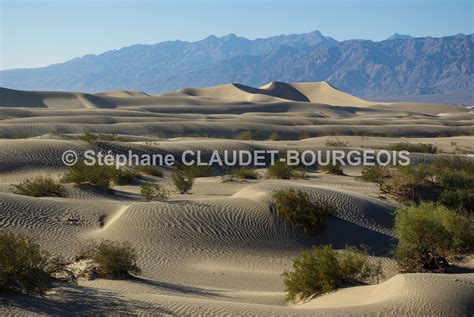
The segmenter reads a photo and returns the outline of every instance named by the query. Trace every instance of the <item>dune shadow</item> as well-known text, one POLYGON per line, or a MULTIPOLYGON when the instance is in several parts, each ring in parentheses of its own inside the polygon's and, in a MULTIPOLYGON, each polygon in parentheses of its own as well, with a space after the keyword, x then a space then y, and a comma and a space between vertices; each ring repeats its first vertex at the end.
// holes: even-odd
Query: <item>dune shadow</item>
POLYGON ((208 297, 228 297, 223 295, 216 290, 210 290, 202 288, 183 285, 153 280, 143 278, 134 276, 130 278, 130 281, 136 283, 150 286, 158 288, 162 290, 174 292, 182 294, 193 295, 208 297))
POLYGON ((73 315, 96 316, 102 316, 109 315, 111 311, 115 315, 131 315, 141 311, 153 312, 153 314, 164 315, 173 313, 161 307, 135 300, 123 298, 115 292, 104 290, 99 291, 92 288, 68 284, 62 284, 52 290, 56 293, 42 297, 33 297, 21 294, 13 293, 8 293, 0 298, 0 307, 7 308, 8 314, 12 311, 20 310, 22 314, 30 315, 37 314, 52 316, 68 316, 73 315))
POLYGON ((308 248, 314 245, 330 244, 337 249, 341 249, 348 245, 363 245, 367 247, 371 255, 378 256, 390 256, 397 240, 393 237, 364 227, 332 216, 327 218, 327 227, 325 231, 315 236, 308 236, 298 230, 295 234, 300 244, 306 248, 308 248))

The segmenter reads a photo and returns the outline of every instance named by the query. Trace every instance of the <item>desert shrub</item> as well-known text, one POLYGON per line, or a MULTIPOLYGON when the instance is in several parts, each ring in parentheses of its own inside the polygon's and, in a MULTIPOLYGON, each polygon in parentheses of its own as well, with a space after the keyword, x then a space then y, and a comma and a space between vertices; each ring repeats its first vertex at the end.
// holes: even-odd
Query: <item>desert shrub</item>
POLYGON ((303 179, 307 179, 308 175, 308 169, 306 166, 302 165, 298 166, 296 166, 293 171, 293 177, 296 178, 303 179))
POLYGON ((270 136, 269 135, 269 140, 276 141, 278 141, 282 139, 278 133, 276 132, 272 132, 270 136))
POLYGON ((471 189, 444 190, 441 194, 439 200, 440 203, 452 210, 454 210, 461 214, 468 216, 474 212, 474 187, 471 187, 471 189))
POLYGON ((62 179, 62 183, 74 183, 79 186, 86 185, 91 185, 100 187, 109 188, 112 182, 116 185, 124 185, 133 183, 139 176, 135 171, 118 169, 113 166, 101 165, 97 164, 91 165, 86 165, 84 162, 80 161, 74 165, 68 167, 62 179))
POLYGON ((12 192, 16 194, 37 197, 49 196, 64 197, 66 196, 66 191, 64 186, 55 180, 50 177, 39 176, 29 179, 23 180, 20 184, 12 186, 12 192))
POLYGON ((42 250, 33 238, 20 234, 16 234, 9 231, 0 230, 0 291, 14 291, 24 293, 30 295, 43 295, 56 275, 66 270, 64 262, 59 258, 50 257, 48 253, 42 250))
POLYGON ((349 142, 348 141, 338 140, 340 139, 336 139, 334 140, 327 140, 326 142, 326 146, 333 147, 347 147, 349 146, 349 142))
POLYGON ((120 243, 108 240, 103 240, 99 243, 93 243, 88 247, 86 252, 80 256, 83 259, 87 259, 91 260, 86 270, 90 278, 120 279, 124 279, 128 277, 132 274, 139 274, 141 271, 137 263, 137 258, 135 249, 131 247, 128 243, 120 243))
POLYGON ((403 150, 411 152, 420 153, 427 153, 436 154, 438 150, 436 145, 430 144, 419 143, 415 144, 416 143, 400 142, 402 143, 397 143, 389 145, 386 149, 393 151, 401 151, 403 150))
POLYGON ((304 132, 302 132, 298 135, 297 139, 301 140, 306 139, 311 137, 308 133, 304 132))
POLYGON ((143 174, 159 177, 163 177, 163 173, 161 169, 155 166, 150 166, 140 165, 136 167, 136 169, 137 171, 143 174))
POLYGON ((438 195, 439 189, 434 181, 434 176, 429 166, 425 165, 420 165, 416 166, 404 166, 398 167, 393 175, 383 186, 384 190, 389 193, 394 195, 398 201, 403 203, 410 202, 418 203, 422 200, 432 200, 438 195))
POLYGON ((127 142, 131 141, 131 139, 123 136, 119 136, 115 134, 99 134, 98 136, 97 134, 97 139, 104 141, 119 142, 127 142))
POLYGON ((330 164, 324 165, 320 165, 319 168, 320 171, 325 172, 329 174, 338 175, 344 175, 343 168, 342 170, 342 166, 339 162, 335 162, 333 165, 331 161, 330 164))
POLYGON ((132 184, 140 177, 138 173, 136 171, 130 170, 126 170, 113 168, 113 170, 111 170, 111 179, 115 186, 116 185, 125 185, 132 184))
POLYGON ((167 198, 167 194, 165 190, 159 184, 149 183, 145 183, 141 186, 140 190, 141 196, 145 198, 147 201, 158 200, 166 200, 167 198))
POLYGON ((31 135, 25 132, 21 131, 16 131, 13 135, 12 137, 15 139, 26 139, 31 137, 31 135))
POLYGON ((380 189, 382 190, 385 183, 392 177, 393 173, 393 172, 389 167, 385 166, 382 166, 376 165, 374 166, 370 166, 363 169, 361 173, 360 179, 366 182, 372 182, 378 184, 380 189))
POLYGON ((256 170, 250 167, 242 167, 238 169, 233 171, 231 173, 234 178, 243 179, 258 179, 259 177, 259 175, 256 170))
POLYGON ((264 137, 261 132, 257 131, 250 130, 246 130, 238 133, 235 138, 241 140, 254 140, 263 139, 264 137))
POLYGON ((194 183, 194 178, 191 177, 187 175, 181 171, 175 171, 172 175, 172 180, 176 188, 180 194, 184 194, 189 192, 191 189, 194 183))
POLYGON ((67 183, 74 183, 80 186, 83 185, 92 185, 106 188, 110 187, 115 168, 111 166, 101 165, 96 164, 90 166, 79 160, 75 165, 69 166, 66 170, 65 174, 63 175, 62 182, 67 183))
POLYGON ((93 133, 89 130, 84 130, 84 131, 80 136, 79 134, 79 139, 86 142, 91 143, 95 142, 99 140, 99 136, 93 133))
POLYGON ((268 178, 281 179, 289 179, 294 176, 294 167, 288 165, 284 162, 277 160, 274 164, 269 166, 267 170, 267 176, 268 178))
POLYGON ((211 168, 207 165, 191 165, 189 166, 184 166, 182 170, 189 178, 206 177, 212 176, 213 173, 211 168))
POLYGON ((380 263, 372 265, 369 261, 366 249, 362 247, 346 246, 344 250, 337 252, 330 245, 316 246, 311 250, 303 251, 294 259, 292 272, 284 272, 282 275, 285 287, 286 297, 289 302, 295 302, 301 300, 305 300, 313 296, 321 295, 341 287, 362 283, 382 277, 382 272, 380 263))
POLYGON ((473 227, 469 220, 441 205, 437 205, 430 203, 422 203, 418 206, 404 207, 400 208, 397 212, 395 220, 395 232, 398 239, 398 243, 395 253, 398 263, 402 271, 410 272, 439 271, 444 269, 455 256, 469 251, 473 244, 473 227))
POLYGON ((302 228, 306 234, 316 234, 324 230, 326 226, 326 216, 334 211, 332 209, 329 205, 319 202, 312 202, 306 193, 300 190, 291 189, 284 191, 275 191, 272 196, 274 206, 278 215, 293 226, 298 228, 302 228))
POLYGON ((371 181, 378 184, 383 192, 393 195, 400 203, 418 203, 423 200, 439 202, 452 209, 464 213, 472 213, 474 208, 472 203, 474 194, 474 161, 457 156, 458 157, 445 157, 439 158, 429 164, 424 164, 409 166, 387 167, 381 167, 375 166, 364 169, 360 178, 365 181, 371 181))

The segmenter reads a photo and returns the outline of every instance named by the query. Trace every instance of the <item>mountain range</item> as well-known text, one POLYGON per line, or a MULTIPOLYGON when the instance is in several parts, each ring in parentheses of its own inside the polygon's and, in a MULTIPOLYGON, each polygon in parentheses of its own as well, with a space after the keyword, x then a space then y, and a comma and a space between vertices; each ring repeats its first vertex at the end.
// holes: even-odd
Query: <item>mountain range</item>
POLYGON ((439 37, 414 37, 396 34, 383 41, 357 40, 338 41, 315 31, 309 33, 276 36, 267 38, 251 40, 231 34, 222 37, 210 36, 197 42, 167 41, 152 45, 135 45, 94 55, 88 55, 42 68, 5 70, 0 72, 0 86, 16 89, 37 90, 57 90, 95 92, 122 89, 142 90, 148 93, 171 91, 184 87, 206 87, 235 81, 246 85, 259 86, 272 81, 300 82, 315 81, 326 81, 338 88, 355 95, 367 98, 373 97, 462 93, 472 97, 474 85, 473 66, 474 34, 439 37))

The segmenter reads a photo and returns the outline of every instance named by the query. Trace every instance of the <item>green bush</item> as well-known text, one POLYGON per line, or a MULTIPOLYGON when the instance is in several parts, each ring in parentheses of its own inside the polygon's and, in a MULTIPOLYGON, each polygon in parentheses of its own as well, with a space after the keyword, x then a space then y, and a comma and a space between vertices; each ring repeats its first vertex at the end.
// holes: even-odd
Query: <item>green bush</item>
POLYGON ((402 271, 411 272, 436 271, 442 271, 455 256, 469 251, 472 247, 474 242, 473 235, 473 226, 469 220, 441 205, 437 205, 430 203, 422 203, 418 206, 406 207, 400 208, 397 212, 395 222, 395 230, 398 240, 398 244, 395 252, 398 263, 402 271))
POLYGON ((43 251, 33 238, 21 234, 17 234, 4 230, 0 230, 0 291, 12 291, 24 293, 30 295, 43 295, 50 285, 56 274, 60 274, 66 272, 65 265, 60 258, 51 258, 47 252, 43 251))
POLYGON ((327 140, 326 142, 326 146, 333 147, 347 147, 349 146, 349 142, 348 141, 338 140, 340 139, 336 139, 334 140, 327 140))
POLYGON ((448 190, 443 191, 440 196, 439 202, 450 209, 456 211, 461 214, 466 214, 467 217, 474 212, 474 186, 470 189, 466 189, 448 190))
POLYGON ((136 167, 136 169, 137 171, 143 174, 159 177, 163 177, 163 173, 160 168, 153 166, 148 166, 140 165, 136 167))
POLYGON ((183 171, 189 178, 208 177, 212 176, 212 170, 210 166, 204 165, 192 165, 188 166, 184 166, 182 169, 183 171))
POLYGON ((16 139, 26 139, 31 137, 31 135, 25 132, 21 131, 17 131, 13 134, 13 138, 16 139))
POLYGON ((81 255, 81 258, 89 259, 93 262, 89 264, 87 269, 89 276, 93 278, 118 279, 123 279, 127 278, 132 274, 140 274, 141 270, 137 264, 137 260, 136 251, 127 243, 120 243, 108 240, 104 240, 97 244, 90 245, 84 255, 81 255))
POLYGON ((361 173, 360 179, 366 182, 372 182, 378 184, 380 189, 382 190, 385 183, 393 176, 393 172, 389 167, 376 165, 377 166, 370 166, 363 169, 361 173))
POLYGON ((132 139, 121 136, 117 136, 116 134, 99 134, 93 133, 89 130, 87 128, 80 136, 79 134, 79 139, 86 142, 91 143, 93 143, 99 141, 121 142, 127 142, 131 140, 132 139))
POLYGON ((145 183, 141 186, 140 190, 141 196, 145 198, 147 201, 158 200, 166 200, 167 198, 167 194, 165 190, 158 184, 149 183, 145 183))
POLYGON ((20 184, 12 186, 12 192, 16 194, 37 197, 51 196, 62 197, 66 197, 66 191, 64 186, 53 179, 49 177, 38 176, 30 179, 23 180, 20 184))
POLYGON ((383 167, 375 166, 364 169, 360 178, 365 181, 374 182, 378 184, 383 192, 393 195, 400 203, 418 203, 424 200, 427 201, 439 202, 451 209, 460 213, 471 214, 474 210, 474 161, 461 157, 457 156, 455 157, 441 157, 429 164, 425 164, 393 167, 383 167))
POLYGON ((301 140, 306 139, 312 137, 306 132, 301 132, 297 137, 298 140, 301 140))
POLYGON ((296 302, 300 300, 305 300, 313 296, 318 296, 345 286, 363 283, 372 280, 378 280, 382 275, 381 264, 370 264, 366 249, 362 247, 346 246, 344 250, 337 252, 330 245, 316 246, 311 250, 304 251, 296 257, 293 263, 293 271, 282 274, 286 295, 287 301, 292 302, 296 302))
POLYGON ((324 230, 326 226, 326 216, 334 211, 332 209, 329 205, 319 202, 311 202, 307 194, 300 190, 290 189, 285 191, 277 191, 272 194, 273 203, 278 215, 293 226, 298 228, 302 228, 306 234, 310 234, 312 235, 324 230))
POLYGON ((269 166, 267 170, 267 176, 268 178, 279 179, 289 179, 294 176, 294 172, 295 168, 291 166, 289 166, 284 162, 277 160, 274 164, 269 166))
POLYGON ((269 135, 269 140, 276 141, 280 141, 282 138, 280 136, 277 132, 272 132, 270 136, 269 135))
POLYGON ((62 180, 63 183, 74 183, 80 186, 85 185, 92 185, 106 188, 110 187, 115 168, 111 166, 99 165, 95 165, 87 166, 84 162, 80 161, 73 165, 67 168, 62 180))
POLYGON ((79 134, 79 139, 86 142, 91 143, 93 143, 99 140, 99 136, 93 133, 90 130, 86 129, 88 130, 84 130, 84 131, 80 136, 79 134))
POLYGON ((342 170, 342 165, 338 162, 335 163, 337 164, 332 164, 332 161, 330 164, 324 165, 320 165, 319 168, 320 171, 325 172, 329 174, 338 175, 344 175, 343 168, 342 170))
POLYGON ((111 179, 115 186, 116 185, 125 185, 132 184, 140 177, 138 173, 136 171, 130 170, 125 170, 113 168, 113 170, 111 170, 112 176, 111 174, 111 179))
POLYGON ((133 183, 139 176, 135 171, 118 169, 113 166, 101 165, 95 164, 90 166, 81 161, 80 161, 74 165, 68 167, 62 179, 62 183, 74 183, 80 186, 85 185, 91 185, 106 188, 110 187, 112 182, 116 185, 124 185, 133 183))
POLYGON ((422 165, 414 166, 408 165, 410 166, 402 166, 398 167, 392 177, 386 181, 383 187, 385 191, 395 196, 399 202, 404 203, 414 202, 418 203, 423 200, 434 200, 439 194, 439 188, 434 181, 435 177, 429 165, 422 165))
POLYGON ((231 172, 232 176, 238 179, 258 179, 259 177, 259 175, 255 169, 250 167, 242 167, 238 169, 231 172))
POLYGON ((429 153, 433 154, 437 153, 437 146, 430 144, 419 143, 415 144, 416 143, 400 142, 402 143, 397 143, 389 145, 387 149, 391 151, 402 151, 404 150, 409 152, 422 153, 429 153))
POLYGON ((264 137, 262 133, 258 131, 245 130, 247 131, 242 131, 237 134, 235 138, 241 140, 253 140, 264 139, 264 137))
POLYGON ((189 192, 191 189, 194 183, 194 178, 191 177, 187 175, 181 171, 175 171, 172 175, 172 180, 176 188, 180 194, 184 194, 189 192))

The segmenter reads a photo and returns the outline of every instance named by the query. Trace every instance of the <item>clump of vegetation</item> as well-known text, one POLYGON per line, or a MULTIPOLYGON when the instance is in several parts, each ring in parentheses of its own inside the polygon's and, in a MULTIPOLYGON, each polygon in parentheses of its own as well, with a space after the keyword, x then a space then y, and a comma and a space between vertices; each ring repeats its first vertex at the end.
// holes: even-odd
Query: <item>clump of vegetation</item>
POLYGON ((414 143, 402 142, 400 143, 395 143, 388 146, 387 149, 393 151, 402 151, 404 150, 409 152, 422 153, 429 153, 434 154, 438 152, 438 147, 432 144, 418 143, 414 143))
POLYGON ((304 132, 302 132, 298 135, 297 139, 301 140, 306 139, 311 137, 308 133, 304 132))
POLYGON ((113 168, 111 178, 114 185, 124 185, 133 184, 140 176, 136 171, 130 170, 119 169, 113 168))
POLYGON ((80 186, 85 185, 91 185, 100 187, 109 188, 110 187, 115 168, 111 166, 101 165, 96 164, 94 165, 86 165, 84 162, 80 161, 73 165, 67 168, 62 180, 63 183, 74 183, 80 186))
POLYGON ((296 167, 295 168, 293 172, 293 177, 301 179, 307 179, 308 175, 308 170, 306 166, 301 165, 296 167))
POLYGON ((277 132, 272 132, 270 136, 269 135, 269 140, 276 141, 280 141, 282 138, 280 136, 277 132))
POLYGON ((319 168, 320 171, 325 172, 329 174, 336 175, 344 175, 343 168, 342 170, 342 166, 339 162, 335 161, 333 165, 331 161, 328 165, 320 165, 319 168))
POLYGON ((259 177, 259 175, 255 169, 250 167, 242 167, 238 169, 231 172, 233 173, 231 173, 234 178, 241 179, 258 179, 259 177))
POLYGON ((326 146, 333 147, 347 147, 349 146, 349 142, 348 141, 338 140, 340 139, 336 139, 334 140, 327 140, 326 142, 326 146))
POLYGON ((194 183, 194 178, 193 178, 186 174, 181 171, 175 171, 172 175, 172 180, 176 188, 180 194, 183 194, 188 193, 191 189, 194 183))
POLYGON ((378 183, 382 191, 392 195, 401 203, 418 203, 424 200, 441 203, 451 209, 459 213, 472 214, 474 211, 474 161, 459 157, 454 158, 441 158, 434 161, 430 164, 422 164, 414 166, 385 167, 370 167, 365 169, 362 173, 361 179, 365 181, 370 181, 378 183))
POLYGON ((140 165, 136 167, 136 169, 137 171, 143 174, 159 177, 163 177, 163 173, 161 169, 155 166, 150 166, 140 165))
POLYGON ((115 279, 125 279, 129 277, 133 274, 140 274, 141 270, 137 264, 137 258, 135 249, 131 247, 128 243, 120 243, 108 240, 104 240, 99 243, 93 243, 87 247, 85 251, 77 258, 82 259, 91 260, 86 269, 87 276, 92 279, 96 278, 115 279))
POLYGON ((189 178, 206 177, 212 176, 212 169, 207 165, 199 165, 193 164, 195 165, 186 166, 182 166, 182 170, 189 178))
POLYGON ((100 134, 96 137, 100 140, 104 141, 119 142, 128 142, 132 139, 123 136, 119 136, 115 134, 100 134))
POLYGON ((467 219, 443 206, 430 203, 422 203, 418 206, 403 207, 397 211, 395 222, 395 231, 399 242, 396 248, 395 254, 399 265, 402 270, 408 272, 443 271, 456 256, 472 250, 474 239, 472 223, 467 219))
POLYGON ((383 191, 383 186, 387 181, 387 180, 391 178, 393 174, 393 171, 389 168, 385 166, 376 165, 374 166, 370 166, 362 170, 361 174, 360 179, 366 182, 371 182, 375 183, 379 185, 379 189, 383 191))
POLYGON ((293 177, 295 168, 286 164, 286 162, 284 162, 277 160, 274 164, 269 166, 267 170, 267 176, 268 178, 279 179, 289 179, 293 177))
POLYGON ((286 297, 289 302, 295 302, 301 300, 306 300, 313 296, 317 296, 345 286, 364 283, 373 280, 378 280, 382 275, 381 263, 375 264, 370 263, 366 249, 362 247, 346 246, 345 249, 338 252, 329 245, 324 245, 315 247, 311 250, 304 251, 296 257, 293 263, 293 271, 289 272, 284 272, 282 275, 285 286, 286 297))
POLYGON ((91 165, 87 165, 81 161, 73 165, 68 167, 62 179, 62 183, 74 183, 79 186, 86 185, 99 186, 97 187, 109 188, 112 182, 116 185, 124 185, 133 183, 139 176, 135 171, 118 169, 112 166, 102 165, 97 164, 91 165))
POLYGON ((277 191, 273 193, 273 205, 275 208, 278 215, 293 226, 297 228, 302 228, 306 234, 314 235, 324 230, 326 226, 326 215, 333 213, 333 209, 328 205, 321 202, 312 202, 306 193, 300 190, 290 189, 285 191, 277 191))
POLYGON ((55 257, 51 257, 47 252, 43 251, 34 238, 4 230, 0 230, 0 291, 12 291, 24 293, 30 295, 43 295, 48 290, 53 279, 58 278, 62 275, 71 277, 62 259, 55 257))
POLYGON ((261 132, 257 131, 250 130, 246 130, 238 133, 235 138, 241 140, 255 140, 264 139, 264 137, 261 132))
POLYGON ((85 129, 83 133, 78 137, 80 141, 81 140, 89 143, 93 143, 99 141, 121 142, 126 142, 130 141, 130 138, 128 138, 114 134, 102 134, 92 133, 89 129, 85 129))
POLYGON ((16 139, 26 139, 32 136, 27 133, 22 131, 17 131, 13 134, 13 138, 16 139))
POLYGON ((145 198, 147 201, 158 200, 166 200, 168 197, 166 191, 158 184, 153 183, 149 183, 147 182, 142 185, 140 189, 141 196, 145 198))
POLYGON ((48 177, 39 176, 31 179, 27 179, 23 181, 17 185, 12 185, 12 192, 16 194, 37 197, 51 196, 58 197, 66 197, 66 191, 64 186, 52 178, 48 177))
POLYGON ((99 139, 98 135, 95 134, 90 131, 91 130, 86 129, 80 136, 79 134, 79 139, 86 142, 91 143, 93 143, 99 140, 99 139))

